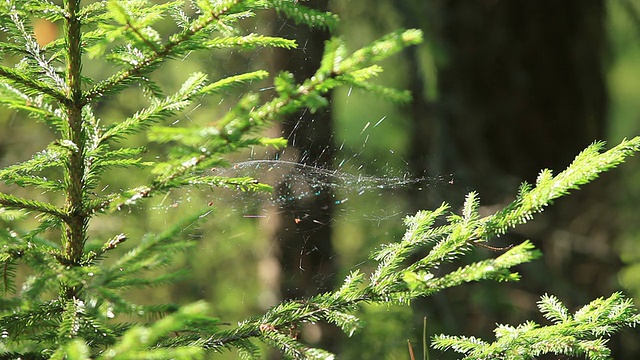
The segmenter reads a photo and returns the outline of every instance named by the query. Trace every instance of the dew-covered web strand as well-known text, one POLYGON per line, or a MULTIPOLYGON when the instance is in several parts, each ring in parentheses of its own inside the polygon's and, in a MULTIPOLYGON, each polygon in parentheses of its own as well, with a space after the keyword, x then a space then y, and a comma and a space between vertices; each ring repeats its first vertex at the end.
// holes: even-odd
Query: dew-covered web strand
POLYGON ((333 169, 328 169, 311 165, 282 160, 249 160, 236 163, 227 169, 214 170, 215 175, 234 177, 251 177, 262 183, 277 187, 286 184, 286 191, 284 195, 275 196, 271 200, 276 206, 293 201, 302 200, 309 197, 321 196, 324 191, 330 190, 336 198, 335 205, 346 203, 350 196, 361 196, 373 192, 411 188, 417 190, 452 182, 444 177, 412 177, 407 174, 395 177, 372 176, 359 174, 357 175, 333 169))
POLYGON ((324 187, 352 190, 356 189, 364 191, 372 189, 388 189, 401 188, 415 184, 423 184, 428 187, 448 180, 442 177, 412 177, 407 174, 401 177, 385 177, 364 175, 360 174, 356 175, 334 169, 327 169, 306 164, 282 160, 249 160, 235 163, 229 169, 219 169, 213 170, 217 175, 228 176, 249 176, 263 183, 273 185, 283 180, 298 180, 320 185, 324 187))

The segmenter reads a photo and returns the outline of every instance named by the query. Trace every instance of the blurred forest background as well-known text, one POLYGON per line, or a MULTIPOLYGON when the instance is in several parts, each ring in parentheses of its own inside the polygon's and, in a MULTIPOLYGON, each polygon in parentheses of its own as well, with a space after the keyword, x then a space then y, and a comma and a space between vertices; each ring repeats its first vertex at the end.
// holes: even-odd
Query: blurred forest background
MULTIPOLYGON (((543 167, 561 171, 581 149, 597 139, 614 142, 640 133, 640 0, 524 0, 520 1, 488 0, 458 1, 433 0, 311 1, 307 5, 336 12, 342 20, 334 35, 343 36, 353 50, 399 27, 423 29, 426 42, 387 61, 380 83, 413 91, 414 101, 402 107, 351 88, 333 92, 329 108, 314 114, 304 112, 268 132, 289 138, 290 147, 278 153, 259 149, 230 158, 231 168, 214 172, 254 176, 275 186, 278 192, 271 198, 207 188, 170 194, 146 207, 134 208, 118 217, 98 218, 89 229, 97 240, 104 229, 120 229, 134 242, 205 206, 212 208, 205 225, 184 229, 199 240, 199 245, 182 256, 171 270, 188 270, 184 281, 164 287, 131 291, 137 301, 183 303, 203 299, 212 304, 214 315, 229 323, 260 313, 284 298, 303 297, 334 288, 352 268, 368 268, 367 256, 375 246, 403 236, 402 218, 420 209, 431 209, 445 201, 458 206, 467 192, 477 189, 487 214, 512 201, 522 180, 532 182, 543 167), (247 160, 278 159, 309 165, 300 167, 247 160), (323 191, 305 195, 304 188, 320 183, 323 191), (355 186, 359 179, 370 179, 371 186, 355 186)), ((361 314, 367 325, 347 341, 336 329, 313 323, 291 331, 306 341, 339 353, 342 358, 408 358, 407 339, 419 352, 423 317, 429 318, 428 335, 439 333, 471 335, 491 340, 495 323, 517 324, 529 319, 541 321, 535 305, 541 294, 553 293, 572 309, 621 289, 640 302, 640 159, 636 159, 556 204, 530 223, 490 244, 504 247, 530 238, 544 253, 543 259, 519 268, 523 278, 520 283, 500 284, 485 282, 463 286, 406 307, 363 307, 361 314)), ((301 27, 265 12, 260 17, 246 20, 246 31, 296 38, 300 47, 292 52, 268 49, 197 54, 166 64, 156 77, 168 89, 174 89, 193 71, 204 71, 213 79, 254 69, 293 71, 299 80, 312 75, 318 65, 328 32, 301 27)), ((0 109, 0 167, 28 158, 51 142, 52 131, 18 113, 0 109)), ((230 93, 215 99, 207 99, 176 119, 174 125, 215 122, 242 94, 230 93)), ((144 100, 139 89, 131 89, 119 97, 104 99, 96 113, 104 125, 132 114, 144 100)), ((610 341, 616 359, 640 358, 640 331, 619 334, 610 341)), ((61 26, 34 19, 35 30, 42 44, 58 36, 61 26)), ((104 187, 126 187, 122 184, 146 181, 134 173, 123 174, 113 170, 104 187)), ((113 71, 97 60, 84 63, 85 74, 101 79, 113 71)), ((488 249, 476 248, 466 261, 497 255, 488 249)), ((270 97, 269 83, 251 85, 270 97)), ((146 156, 154 156, 158 145, 149 144, 146 156)), ((129 143, 146 144, 145 138, 130 138, 129 143)), ((442 360, 454 354, 431 354, 442 360)), ((236 358, 234 353, 214 357, 236 358)))

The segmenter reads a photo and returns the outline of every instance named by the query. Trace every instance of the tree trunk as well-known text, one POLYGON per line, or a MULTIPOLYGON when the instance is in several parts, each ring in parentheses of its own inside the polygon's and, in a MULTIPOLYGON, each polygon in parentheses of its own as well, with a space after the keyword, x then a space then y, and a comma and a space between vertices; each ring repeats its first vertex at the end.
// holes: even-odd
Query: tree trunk
MULTIPOLYGON (((305 298, 332 290, 335 284, 336 268, 334 250, 331 241, 334 201, 332 191, 329 187, 315 188, 308 195, 298 196, 311 185, 297 175, 277 185, 276 191, 280 199, 284 199, 269 218, 273 225, 270 230, 274 252, 270 255, 276 258, 279 268, 279 292, 281 299, 305 298)), ((334 153, 332 118, 329 109, 324 109, 312 114, 307 110, 285 120, 281 127, 281 134, 288 139, 289 147, 277 155, 280 159, 331 170, 334 153)), ((274 19, 273 30, 275 35, 295 39, 299 45, 296 50, 274 50, 272 61, 271 72, 275 74, 284 70, 293 72, 298 83, 312 76, 319 67, 324 48, 324 42, 330 38, 328 31, 317 29, 310 29, 293 24, 291 20, 274 19)), ((337 328, 324 324, 300 324, 300 328, 292 329, 292 336, 299 336, 311 345, 331 351, 337 351, 340 332, 337 328)), ((305 6, 326 11, 328 6, 328 1, 306 1, 305 6)))

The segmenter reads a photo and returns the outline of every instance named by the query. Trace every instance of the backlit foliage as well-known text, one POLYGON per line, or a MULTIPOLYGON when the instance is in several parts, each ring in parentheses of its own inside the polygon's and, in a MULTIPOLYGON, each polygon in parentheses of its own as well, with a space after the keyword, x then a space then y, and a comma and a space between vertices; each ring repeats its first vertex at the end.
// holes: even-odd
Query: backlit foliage
MULTIPOLYGON (((354 270, 337 290, 307 299, 285 302, 232 328, 207 315, 208 306, 200 302, 180 307, 165 304, 141 305, 127 299, 128 289, 164 285, 189 274, 162 271, 178 253, 192 246, 188 228, 205 220, 209 207, 177 222, 161 233, 131 239, 125 230, 114 230, 107 239, 96 239, 88 232, 95 217, 109 217, 122 210, 136 211, 150 199, 180 188, 203 186, 267 192, 271 188, 252 179, 207 175, 208 168, 228 166, 227 155, 252 146, 284 147, 286 139, 262 137, 260 130, 304 108, 315 111, 328 105, 325 95, 338 86, 358 87, 399 103, 411 100, 408 93, 369 82, 382 71, 379 61, 421 41, 419 30, 398 30, 352 53, 338 37, 327 42, 321 65, 314 76, 298 84, 291 73, 270 74, 260 70, 215 79, 202 72, 191 73, 176 91, 168 93, 150 77, 164 65, 194 52, 267 47, 294 48, 299 45, 289 39, 245 32, 241 22, 269 8, 301 25, 333 29, 339 19, 334 14, 316 11, 295 0, 208 0, 155 2, 143 0, 99 1, 81 6, 80 0, 65 0, 62 6, 46 0, 3 0, 0 4, 0 56, 0 105, 48 125, 55 139, 42 149, 33 148, 31 158, 1 169, 0 216, 0 292, 0 350, 2 358, 107 359, 165 358, 178 359, 202 358, 206 352, 222 352, 236 348, 245 359, 260 356, 256 340, 278 349, 289 358, 332 358, 332 353, 309 347, 290 333, 290 329, 307 322, 326 321, 337 325, 351 336, 362 324, 354 314, 361 303, 410 303, 413 299, 468 282, 481 280, 514 281, 519 277, 509 269, 541 255, 527 241, 489 259, 462 266, 449 273, 436 275, 433 270, 444 262, 454 262, 474 246, 529 220, 549 203, 620 163, 640 147, 639 137, 603 152, 600 142, 588 147, 565 172, 555 175, 543 170, 534 186, 524 184, 513 203, 490 217, 479 217, 479 195, 470 192, 461 215, 453 214, 446 203, 434 211, 423 211, 406 219, 406 236, 377 249, 372 258, 379 266, 370 276, 354 270), (203 98, 239 87, 247 91, 224 116, 208 123, 173 127, 171 120, 203 98), (102 122, 94 113, 101 101, 137 87, 148 99, 129 117, 102 122), (128 188, 98 191, 106 172, 112 168, 138 169, 148 176, 129 179, 128 188), (32 18, 64 23, 62 37, 43 46, 37 43, 31 24, 32 18), (145 148, 127 146, 126 139, 139 134, 166 150, 160 158, 145 158, 145 148), (89 78, 83 71, 83 61, 108 61, 113 71, 100 78, 89 78), (254 82, 272 80, 275 94, 269 99, 251 88, 254 82), (126 240, 132 249, 116 258, 110 254, 126 240), (158 24, 169 20, 175 25, 174 33, 163 33, 158 24)), ((571 316, 554 297, 543 297, 540 309, 556 324, 542 328, 530 322, 517 328, 502 326, 495 331, 499 338, 493 345, 473 338, 437 337, 437 347, 454 349, 474 358, 527 354, 532 357, 542 353, 583 354, 595 359, 607 355, 605 336, 639 320, 629 302, 616 293, 611 299, 598 300, 571 316), (571 343, 553 342, 559 334, 573 338, 571 343)))

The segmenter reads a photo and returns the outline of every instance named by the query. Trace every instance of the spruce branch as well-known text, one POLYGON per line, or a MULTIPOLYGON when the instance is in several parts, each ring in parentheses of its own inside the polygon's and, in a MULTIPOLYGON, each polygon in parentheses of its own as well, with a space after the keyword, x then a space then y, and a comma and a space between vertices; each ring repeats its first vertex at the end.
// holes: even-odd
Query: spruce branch
POLYGON ((15 87, 8 84, 0 82, 0 105, 3 105, 10 109, 26 112, 29 116, 53 127, 59 134, 63 134, 66 128, 66 123, 63 119, 63 116, 56 104, 50 104, 46 98, 42 95, 29 96, 15 87))
MULTIPOLYGON (((150 186, 143 186, 122 193, 120 201, 108 197, 93 207, 92 211, 116 210, 150 196, 196 182, 183 178, 190 173, 200 171, 205 168, 220 165, 220 161, 209 155, 226 153, 252 145, 267 144, 266 140, 258 139, 240 140, 246 135, 286 115, 307 106, 313 111, 326 104, 323 95, 336 86, 348 84, 358 84, 362 87, 388 95, 391 99, 406 100, 406 95, 385 88, 367 85, 365 81, 379 73, 378 68, 358 69, 358 65, 369 61, 368 56, 375 56, 377 60, 381 60, 402 46, 407 46, 420 41, 420 33, 410 30, 383 38, 363 54, 360 50, 353 55, 358 59, 352 62, 353 68, 340 68, 340 61, 326 61, 313 78, 300 85, 296 85, 285 80, 286 74, 276 78, 276 88, 280 96, 271 101, 259 106, 255 95, 250 94, 213 127, 203 129, 199 127, 197 131, 204 139, 188 153, 179 158, 157 165, 155 172, 160 174, 150 186)), ((187 87, 189 91, 181 91, 162 101, 157 101, 148 108, 107 130, 98 143, 103 144, 110 140, 138 131, 156 121, 165 118, 189 104, 195 96, 220 91, 229 86, 263 78, 268 74, 262 71, 227 78, 205 86, 200 85, 206 80, 203 74, 194 74, 183 86, 183 90, 187 87)), ((150 131, 150 139, 157 139, 163 141, 159 134, 182 136, 174 128, 158 128, 150 131)), ((325 58, 336 59, 336 54, 344 48, 343 42, 336 41, 328 44, 325 58)), ((218 11, 220 15, 232 11, 230 6, 206 11, 218 11)), ((294 43, 283 43, 290 47, 294 43)), ((202 21, 201 17, 193 21, 202 21)), ((195 27, 203 29, 204 25, 195 27)), ((119 21, 127 21, 128 17, 119 21)), ((184 142, 182 137, 178 143, 184 142)), ((270 141, 269 145, 277 145, 270 141)))
POLYGON ((88 265, 103 257, 106 252, 114 249, 118 247, 122 243, 126 241, 127 237, 125 234, 122 233, 115 236, 108 240, 103 244, 101 248, 96 251, 88 251, 83 262, 84 264, 88 265))
POLYGON ((538 304, 540 310, 546 318, 552 321, 553 325, 541 326, 532 322, 527 322, 516 327, 501 324, 495 329, 496 341, 490 344, 474 337, 439 335, 434 338, 434 348, 444 350, 451 349, 465 355, 464 360, 498 358, 508 360, 534 359, 545 354, 576 356, 583 356, 591 360, 602 360, 610 358, 610 351, 607 347, 605 338, 625 327, 633 327, 640 324, 640 316, 634 306, 632 300, 626 299, 619 293, 615 293, 608 298, 598 298, 572 315, 567 314, 567 310, 556 297, 544 295, 538 304))
POLYGON ((198 96, 198 90, 202 88, 206 80, 206 75, 202 73, 194 73, 184 82, 180 90, 173 95, 161 100, 153 100, 151 106, 140 111, 123 121, 116 124, 107 130, 100 138, 98 142, 98 146, 107 142, 107 141, 120 139, 127 135, 139 132, 140 130, 150 126, 153 122, 165 119, 189 105, 194 97, 198 96))
MULTIPOLYGON (((84 104, 92 103, 96 98, 105 96, 115 92, 119 91, 129 84, 140 79, 140 77, 158 68, 161 63, 171 58, 175 58, 186 52, 194 50, 193 44, 189 43, 190 47, 185 47, 181 46, 200 34, 202 32, 207 32, 212 24, 219 21, 222 16, 232 11, 234 7, 222 7, 218 9, 212 8, 191 22, 189 27, 185 29, 181 32, 170 37, 169 41, 159 46, 154 45, 150 54, 144 56, 135 62, 135 64, 128 69, 117 73, 109 78, 97 84, 84 95, 84 104)), ((134 29, 132 25, 126 23, 130 21, 126 12, 124 22, 129 28, 134 29)), ((116 1, 114 6, 122 8, 116 1)))
MULTIPOLYGON (((303 345, 296 337, 296 328, 304 323, 322 321, 334 324, 350 335, 363 325, 354 314, 363 303, 403 304, 467 282, 484 280, 515 281, 520 277, 510 269, 540 255, 527 240, 492 258, 461 265, 449 273, 438 275, 434 269, 444 262, 456 262, 478 242, 487 241, 528 220, 552 201, 616 165, 640 148, 640 138, 626 141, 604 153, 600 142, 589 147, 564 171, 555 176, 545 169, 534 186, 524 184, 514 202, 494 215, 482 218, 478 212, 480 201, 476 192, 468 195, 461 214, 453 214, 446 203, 433 211, 422 211, 406 219, 407 233, 397 242, 384 245, 372 256, 378 267, 368 276, 358 270, 351 273, 337 290, 305 299, 287 301, 230 329, 220 330, 221 322, 205 315, 207 307, 200 303, 183 307, 167 304, 143 306, 127 300, 127 289, 161 285, 177 280, 184 272, 148 273, 169 266, 176 254, 195 244, 185 234, 212 211, 209 207, 158 235, 128 240, 133 249, 105 265, 101 261, 128 238, 122 233, 94 242, 87 233, 90 219, 98 212, 110 212, 148 197, 191 186, 231 187, 244 191, 265 191, 271 188, 252 179, 202 175, 213 166, 229 166, 224 155, 253 145, 283 147, 286 139, 267 139, 256 132, 287 115, 305 108, 313 112, 328 104, 325 94, 339 86, 353 86, 398 102, 409 101, 409 93, 371 83, 383 70, 377 63, 406 47, 421 42, 422 34, 417 30, 400 30, 349 54, 342 39, 328 41, 320 67, 312 77, 298 84, 291 73, 284 72, 274 77, 274 97, 264 100, 264 92, 247 94, 221 119, 185 128, 162 126, 161 122, 174 116, 200 98, 269 77, 264 70, 209 81, 204 73, 191 74, 177 92, 169 96, 147 76, 170 59, 181 57, 194 50, 269 47, 294 48, 295 41, 256 34, 241 35, 239 23, 259 10, 274 9, 299 23, 328 28, 335 27, 337 16, 303 7, 295 0, 253 0, 193 1, 194 18, 182 11, 184 1, 170 1, 157 4, 145 0, 96 2, 81 8, 79 0, 63 0, 63 8, 49 1, 0 2, 0 23, 5 23, 13 43, 0 42, 0 51, 25 57, 14 69, 0 65, 0 105, 25 112, 56 129, 59 138, 44 151, 23 162, 0 170, 0 180, 10 185, 33 186, 66 195, 63 207, 0 193, 0 221, 14 223, 30 211, 42 213, 37 228, 21 232, 0 228, 0 294, 15 296, 1 299, 0 332, 8 337, 1 356, 65 359, 189 358, 202 356, 205 350, 221 351, 236 347, 244 358, 259 357, 256 339, 294 358, 332 358, 328 352, 303 345), (106 96, 117 93, 138 82, 151 102, 131 116, 104 129, 90 107, 106 96), (108 168, 151 167, 151 181, 121 192, 101 196, 93 193, 108 168), (32 15, 64 22, 64 37, 40 48, 24 18, 32 15), (142 162, 143 148, 117 147, 114 142, 146 131, 148 140, 169 146, 166 160, 142 162), (91 58, 106 53, 106 59, 121 69, 97 84, 82 75, 82 54, 86 50, 91 58), (168 14, 176 21, 178 32, 163 38, 154 26, 168 14), (114 317, 123 316, 148 316, 152 324, 115 323, 114 317), (16 286, 17 272, 24 264, 33 270, 20 287, 16 286), (61 243, 42 238, 48 229, 62 229, 61 243), (62 181, 48 180, 40 172, 62 168, 62 181), (64 56, 65 71, 56 67, 64 56)), ((544 296, 539 305, 543 314, 554 324, 545 328, 529 322, 518 327, 499 326, 494 345, 474 338, 444 338, 442 343, 465 353, 485 349, 501 356, 524 346, 534 356, 550 349, 558 353, 599 357, 607 354, 605 337, 625 326, 633 326, 640 321, 631 304, 616 293, 610 299, 600 299, 572 314, 553 296, 544 296), (565 340, 571 340, 569 349, 560 347, 565 340), (532 340, 526 344, 518 343, 520 338, 532 340)))
POLYGON ((0 170, 0 179, 7 184, 15 184, 22 187, 30 186, 34 186, 53 191, 64 190, 64 185, 60 181, 52 180, 36 175, 35 174, 51 167, 62 167, 64 158, 67 152, 55 144, 51 144, 47 149, 36 154, 30 159, 18 164, 10 166, 0 170))
POLYGON ((263 70, 260 70, 252 72, 226 77, 224 78, 205 86, 198 90, 198 95, 205 95, 215 93, 220 93, 228 90, 233 87, 265 79, 268 77, 269 73, 263 70))
POLYGON ((463 282, 476 281, 489 278, 504 280, 517 280, 517 277, 504 271, 511 267, 531 260, 537 256, 530 243, 525 243, 510 250, 496 259, 475 263, 440 279, 436 282, 426 282, 418 284, 417 280, 389 275, 383 278, 365 285, 363 276, 357 271, 351 274, 345 281, 343 286, 336 292, 319 295, 306 300, 298 300, 286 302, 271 309, 263 316, 250 319, 240 324, 236 329, 223 332, 207 341, 208 346, 217 349, 233 346, 238 342, 254 338, 276 346, 290 355, 306 358, 306 348, 294 344, 289 334, 290 330, 305 322, 328 321, 336 324, 350 335, 360 326, 358 318, 350 314, 356 310, 360 304, 367 302, 383 304, 391 302, 396 303, 406 303, 418 297, 427 296, 444 288, 458 285, 463 282), (386 282, 384 288, 379 285, 386 282))
MULTIPOLYGON (((200 16, 183 25, 183 30, 171 36, 167 42, 160 44, 149 39, 141 30, 141 26, 147 26, 151 21, 145 18, 138 21, 132 19, 133 14, 127 11, 125 5, 114 1, 110 3, 117 10, 114 18, 127 29, 131 30, 151 51, 140 55, 132 64, 130 68, 120 72, 97 84, 85 94, 83 104, 92 103, 95 99, 118 91, 134 81, 144 80, 140 77, 154 70, 167 59, 178 57, 188 52, 199 49, 213 49, 223 47, 239 46, 245 48, 252 48, 256 46, 270 46, 288 48, 296 47, 295 41, 284 39, 251 34, 240 37, 230 37, 218 38, 211 40, 206 40, 202 37, 216 29, 224 33, 225 23, 237 21, 237 16, 242 17, 251 14, 256 10, 267 8, 264 3, 257 1, 235 1, 221 2, 211 6, 205 2, 198 2, 201 12, 200 16)), ((270 1, 270 5, 290 16, 298 22, 314 26, 334 27, 337 20, 336 15, 316 11, 302 6, 295 1, 270 1)), ((154 10, 144 9, 149 14, 159 18, 161 12, 172 8, 172 3, 151 6, 154 10)), ((93 55, 99 54, 101 50, 93 55)))
POLYGON ((203 318, 209 307, 203 302, 198 302, 180 308, 177 312, 162 319, 149 326, 135 326, 125 332, 118 343, 100 355, 97 359, 103 360, 116 359, 156 358, 161 359, 193 359, 202 358, 204 351, 203 347, 199 346, 189 345, 165 347, 157 347, 156 344, 171 333, 182 330, 189 322, 203 318))
POLYGON ((306 24, 315 27, 323 28, 331 30, 337 27, 339 20, 336 14, 328 12, 324 12, 302 6, 296 0, 271 0, 270 3, 275 7, 277 11, 282 13, 294 20, 296 24, 306 24))
POLYGON ((27 93, 36 94, 45 94, 55 99, 61 103, 67 103, 68 99, 65 93, 59 89, 39 80, 31 74, 2 65, 0 65, 0 78, 4 78, 18 87, 24 89, 27 93))
POLYGON ((536 182, 536 186, 532 189, 529 184, 523 184, 516 200, 502 210, 490 217, 486 218, 470 239, 485 241, 490 238, 504 233, 508 228, 525 223, 532 218, 534 214, 541 211, 555 199, 568 194, 572 190, 578 189, 579 187, 596 179, 600 173, 610 170, 623 162, 626 157, 631 156, 640 149, 640 137, 636 137, 630 140, 624 140, 619 144, 607 151, 600 152, 604 146, 604 142, 597 142, 584 149, 566 169, 554 177, 549 169, 541 171, 536 182))
POLYGON ((41 329, 49 330, 52 323, 58 324, 63 308, 59 301, 53 300, 46 302, 39 303, 37 308, 33 309, 24 309, 19 311, 15 311, 13 314, 0 317, 0 328, 3 334, 7 334, 9 339, 16 341, 24 340, 28 340, 41 329))
MULTIPOLYGON (((478 215, 479 199, 475 193, 469 193, 461 215, 449 214, 447 224, 434 227, 435 222, 449 211, 449 206, 445 204, 433 211, 422 211, 406 220, 407 230, 401 241, 383 246, 373 257, 380 263, 367 284, 362 273, 356 271, 346 278, 342 287, 335 292, 321 295, 304 300, 286 302, 271 309, 262 317, 253 318, 241 323, 238 328, 223 333, 211 341, 210 346, 219 349, 255 337, 293 353, 294 349, 286 337, 286 329, 304 322, 323 321, 333 322, 340 326, 348 333, 352 333, 359 325, 357 318, 346 316, 364 302, 406 304, 419 297, 429 296, 443 289, 467 282, 489 279, 501 281, 518 281, 519 275, 508 270, 514 266, 533 260, 540 255, 528 241, 513 247, 496 258, 475 262, 438 277, 428 271, 444 261, 453 261, 471 249, 469 242, 475 239, 488 239, 498 233, 529 219, 533 213, 540 211, 557 197, 595 178, 598 173, 612 168, 639 149, 640 137, 622 143, 605 152, 600 153, 601 145, 593 145, 576 157, 575 161, 564 171, 558 175, 539 182, 535 188, 520 192, 516 200, 509 206, 493 215, 483 218, 478 215), (406 265, 407 258, 426 246, 432 247, 423 258, 406 265), (526 197, 532 193, 537 194, 535 203, 526 202, 526 197), (264 330, 274 334, 266 339, 262 339, 264 330), (503 222, 506 215, 511 221, 503 222)), ((637 315, 630 316, 631 303, 611 301, 610 311, 597 316, 609 316, 614 311, 618 317, 609 324, 602 320, 590 330, 601 335, 639 322, 637 315)), ((482 347, 484 343, 474 338, 457 339, 443 338, 443 344, 463 352, 482 347)), ((567 354, 581 354, 590 346, 594 349, 600 349, 596 339, 591 342, 577 342, 574 351, 567 354)), ((546 301, 545 314, 562 313, 553 302, 546 301)), ((594 313, 584 310, 576 313, 582 321, 594 318, 594 313)), ((562 315, 548 315, 552 319, 562 318, 562 315)), ((599 307, 592 305, 584 309, 594 309, 599 307)), ((488 358, 484 354, 473 359, 488 358)), ((567 325, 576 328, 577 324, 567 325)), ((503 350, 511 345, 499 348, 503 350)))
POLYGON ((209 49, 239 47, 243 49, 253 49, 257 47, 274 47, 288 49, 292 49, 297 47, 296 41, 277 37, 266 36, 252 33, 244 36, 222 37, 217 37, 205 42, 205 47, 209 49))
POLYGON ((35 38, 33 35, 33 31, 28 31, 17 10, 14 6, 9 13, 9 15, 20 37, 16 37, 17 41, 21 41, 26 51, 30 56, 26 58, 29 61, 33 60, 38 69, 47 76, 52 83, 57 87, 64 90, 67 90, 65 83, 54 67, 52 66, 50 61, 44 58, 44 54, 35 38))
MULTIPOLYGON (((9 258, 5 258, 4 254, 0 254, 0 258, 1 268, 0 272, 2 273, 0 277, 2 284, 0 288, 0 295, 5 296, 8 294, 15 293, 16 289, 15 281, 17 270, 17 265, 15 260, 9 258)), ((16 256, 20 256, 17 253, 16 256)))
POLYGON ((403 277, 404 281, 408 284, 411 290, 419 296, 428 296, 435 293, 450 287, 458 286, 466 282, 473 282, 487 279, 498 281, 518 281, 520 278, 518 274, 509 272, 508 269, 514 266, 531 261, 541 256, 540 252, 534 251, 534 247, 530 242, 526 241, 521 244, 512 248, 497 258, 480 261, 474 263, 457 269, 441 277, 436 277, 431 272, 413 270, 419 266, 410 266, 408 270, 404 272, 403 277))
POLYGON ((0 205, 8 209, 24 210, 41 212, 42 213, 52 215, 60 219, 68 220, 68 216, 66 212, 54 205, 34 200, 26 199, 3 193, 0 192, 0 205))

